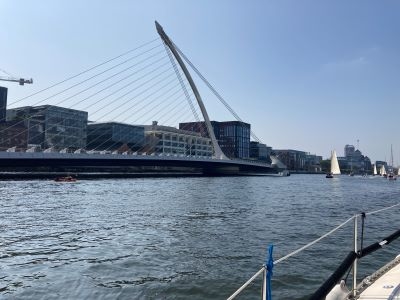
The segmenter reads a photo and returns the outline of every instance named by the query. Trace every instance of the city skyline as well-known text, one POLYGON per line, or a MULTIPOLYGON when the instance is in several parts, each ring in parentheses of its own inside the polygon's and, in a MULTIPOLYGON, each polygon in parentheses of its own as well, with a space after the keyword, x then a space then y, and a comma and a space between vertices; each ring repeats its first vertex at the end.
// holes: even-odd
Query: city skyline
MULTIPOLYGON (((400 93, 396 79, 400 76, 399 41, 400 26, 396 13, 400 7, 398 2, 376 3, 369 1, 323 3, 315 1, 279 1, 242 3, 238 1, 204 1, 200 3, 177 1, 153 1, 148 3, 124 1, 114 3, 103 1, 42 1, 37 3, 6 1, 0 2, 0 8, 4 16, 0 34, 5 42, 0 49, 0 68, 16 77, 33 78, 34 84, 21 87, 16 83, 1 82, 0 85, 8 88, 9 102, 22 98, 91 66, 157 37, 153 22, 157 19, 173 40, 223 96, 245 122, 249 123, 262 142, 276 149, 296 149, 328 157, 334 148, 340 156, 346 144, 352 144, 372 160, 390 160, 390 148, 393 144, 394 165, 398 165, 400 160, 400 143, 396 138, 395 125, 400 105, 398 100, 400 93)), ((225 121, 233 118, 198 84, 212 120, 225 121)), ((33 103, 23 102, 16 106, 29 105, 33 103)), ((0 71, 0 76, 8 75, 0 71)))

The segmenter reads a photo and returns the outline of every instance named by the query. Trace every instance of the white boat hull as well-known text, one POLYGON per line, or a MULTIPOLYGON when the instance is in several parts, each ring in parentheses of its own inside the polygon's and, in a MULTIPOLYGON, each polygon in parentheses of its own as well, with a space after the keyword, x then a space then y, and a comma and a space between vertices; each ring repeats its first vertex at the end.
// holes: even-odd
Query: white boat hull
POLYGON ((398 255, 395 260, 386 265, 372 275, 363 280, 363 281, 360 285, 361 291, 359 299, 365 300, 368 299, 379 299, 396 300, 400 299, 400 255, 398 255))

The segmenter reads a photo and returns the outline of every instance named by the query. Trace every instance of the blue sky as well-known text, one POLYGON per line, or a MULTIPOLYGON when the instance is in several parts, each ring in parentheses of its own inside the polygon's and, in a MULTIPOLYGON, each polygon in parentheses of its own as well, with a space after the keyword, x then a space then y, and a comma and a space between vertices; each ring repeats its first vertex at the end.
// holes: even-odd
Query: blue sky
MULTIPOLYGON (((328 157, 333 148, 342 156, 345 144, 359 145, 361 151, 373 160, 390 160, 390 145, 393 144, 394 162, 400 164, 400 143, 397 126, 400 113, 400 1, 294 1, 213 1, 209 0, 195 1, 150 1, 52 0, 30 1, 0 0, 0 39, 0 68, 16 76, 33 77, 34 85, 21 87, 16 84, 2 82, 9 90, 9 101, 20 98, 153 39, 157 37, 153 21, 158 20, 167 33, 242 118, 252 125, 252 129, 263 142, 277 149, 289 148, 305 151, 328 157)), ((226 120, 230 118, 221 105, 204 97, 211 119, 226 120)))

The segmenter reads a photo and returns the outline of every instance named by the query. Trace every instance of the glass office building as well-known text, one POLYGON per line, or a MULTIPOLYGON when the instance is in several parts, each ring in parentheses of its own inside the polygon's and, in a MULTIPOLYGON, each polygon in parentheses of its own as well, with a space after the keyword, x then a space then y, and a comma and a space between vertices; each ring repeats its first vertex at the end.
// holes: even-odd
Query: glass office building
POLYGON ((97 150, 102 151, 106 150, 113 151, 118 149, 125 145, 131 150, 135 151, 142 148, 145 140, 144 127, 142 126, 132 125, 114 122, 107 122, 103 123, 97 123, 89 124, 88 127, 87 150, 97 150))
POLYGON ((6 115, 7 97, 7 92, 8 92, 7 88, 3 87, 0 87, 0 123, 5 122, 6 120, 6 115))
POLYGON ((22 122, 28 129, 27 139, 28 141, 28 147, 32 145, 39 146, 43 149, 53 148, 56 150, 66 149, 74 150, 86 147, 88 114, 87 112, 50 105, 32 106, 16 108, 7 110, 7 120, 22 122))
POLYGON ((13 147, 17 151, 25 151, 27 147, 27 129, 24 125, 19 122, 0 122, 0 151, 6 151, 13 147))
MULTIPOLYGON (((250 124, 244 122, 238 121, 229 121, 223 122, 211 121, 212 126, 217 140, 220 147, 224 154, 230 158, 248 159, 250 156, 250 124)), ((180 129, 193 131, 201 133, 204 136, 207 132, 204 122, 189 122, 187 123, 180 123, 179 126, 180 129)))

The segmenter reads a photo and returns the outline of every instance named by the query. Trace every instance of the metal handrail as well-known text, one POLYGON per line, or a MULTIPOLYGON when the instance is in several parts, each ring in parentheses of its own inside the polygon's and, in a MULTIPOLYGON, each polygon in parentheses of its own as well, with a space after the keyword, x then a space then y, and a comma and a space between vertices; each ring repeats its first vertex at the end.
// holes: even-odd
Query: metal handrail
MULTIPOLYGON (((400 202, 397 204, 377 210, 366 213, 362 213, 356 214, 334 228, 325 234, 311 242, 307 244, 279 259, 274 261, 274 265, 279 263, 285 260, 310 247, 316 243, 329 236, 352 220, 354 220, 354 251, 350 252, 349 256, 354 257, 354 263, 352 259, 350 263, 353 263, 353 287, 352 294, 356 293, 357 259, 361 258, 367 254, 363 255, 363 248, 358 251, 357 246, 357 221, 358 217, 362 216, 375 214, 395 207, 400 206, 400 202)), ((257 272, 228 298, 226 300, 232 300, 238 295, 251 283, 260 275, 263 274, 265 278, 268 272, 265 265, 264 266, 257 272)), ((369 252, 375 251, 378 246, 382 246, 395 238, 400 237, 400 230, 390 236, 386 238, 383 242, 377 243, 370 246, 364 249, 368 249, 373 247, 375 248, 369 252)), ((266 291, 267 286, 265 280, 263 280, 263 299, 265 299, 266 291)), ((345 261, 348 259, 346 257, 345 261)))

